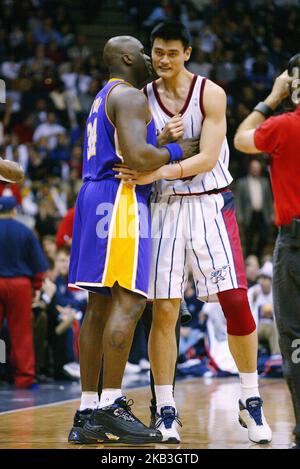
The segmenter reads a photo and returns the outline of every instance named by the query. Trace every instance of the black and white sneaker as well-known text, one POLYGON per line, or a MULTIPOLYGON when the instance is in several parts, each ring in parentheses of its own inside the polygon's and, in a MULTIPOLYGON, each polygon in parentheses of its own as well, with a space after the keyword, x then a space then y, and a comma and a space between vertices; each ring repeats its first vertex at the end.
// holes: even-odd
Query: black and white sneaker
POLYGON ((179 419, 179 416, 174 407, 166 406, 161 408, 160 414, 156 413, 156 429, 159 429, 162 434, 162 443, 175 444, 180 443, 179 427, 182 427, 182 423, 179 419))
POLYGON ((146 427, 131 411, 132 400, 126 401, 126 397, 120 397, 112 405, 99 409, 94 410, 89 420, 87 420, 84 426, 84 436, 88 439, 93 439, 95 443, 99 442, 104 443, 145 444, 157 443, 161 442, 162 438, 161 432, 155 429, 146 427))
POLYGON ((73 427, 71 429, 69 433, 68 440, 69 443, 81 444, 85 444, 94 443, 94 440, 87 439, 83 432, 83 427, 87 420, 91 417, 93 410, 91 409, 86 409, 82 411, 78 410, 77 410, 74 417, 73 427))

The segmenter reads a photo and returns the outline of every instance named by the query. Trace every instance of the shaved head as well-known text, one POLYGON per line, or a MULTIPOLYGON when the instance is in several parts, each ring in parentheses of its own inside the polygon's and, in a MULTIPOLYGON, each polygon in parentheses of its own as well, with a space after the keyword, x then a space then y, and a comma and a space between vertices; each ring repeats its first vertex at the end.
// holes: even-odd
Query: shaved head
POLYGON ((130 83, 139 88, 144 85, 149 78, 152 71, 151 64, 151 59, 145 54, 143 44, 137 39, 131 36, 116 36, 108 40, 103 49, 103 60, 109 71, 111 77, 118 77, 130 83))
POLYGON ((123 55, 129 54, 135 54, 139 50, 143 49, 143 46, 139 40, 133 37, 129 36, 117 36, 108 40, 104 47, 103 54, 103 59, 105 64, 110 70, 121 64, 123 55))

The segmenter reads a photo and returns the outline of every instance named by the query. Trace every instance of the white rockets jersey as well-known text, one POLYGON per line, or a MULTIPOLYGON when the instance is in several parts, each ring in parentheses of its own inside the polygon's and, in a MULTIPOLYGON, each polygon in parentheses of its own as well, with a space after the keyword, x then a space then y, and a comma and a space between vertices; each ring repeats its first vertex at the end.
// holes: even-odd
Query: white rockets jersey
MULTIPOLYGON (((222 145, 218 161, 213 170, 209 172, 199 174, 189 178, 173 180, 160 180, 155 183, 154 190, 161 195, 182 195, 196 193, 201 193, 226 187, 232 182, 232 177, 228 169, 229 161, 229 149, 226 136, 222 145)), ((185 130, 183 138, 200 138, 202 126, 205 116, 202 99, 206 78, 194 75, 185 104, 180 112, 182 116, 185 130)), ((143 90, 148 99, 150 109, 154 118, 157 134, 160 134, 167 123, 173 115, 164 105, 161 100, 157 88, 156 82, 149 83, 143 90)))

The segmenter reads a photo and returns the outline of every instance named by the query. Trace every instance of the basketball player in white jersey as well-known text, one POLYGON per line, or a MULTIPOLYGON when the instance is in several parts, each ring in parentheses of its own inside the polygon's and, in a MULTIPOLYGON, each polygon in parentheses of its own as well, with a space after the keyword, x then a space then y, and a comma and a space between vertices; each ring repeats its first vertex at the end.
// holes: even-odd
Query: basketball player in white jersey
POLYGON ((247 288, 243 259, 235 213, 233 196, 228 187, 233 180, 228 169, 229 150, 226 138, 226 96, 224 90, 204 77, 195 76, 185 68, 185 62, 189 60, 191 52, 189 33, 182 24, 173 22, 158 24, 151 33, 152 58, 153 66, 159 78, 144 88, 156 124, 159 145, 185 137, 200 138, 199 154, 179 164, 167 165, 153 172, 141 173, 124 168, 120 177, 134 184, 143 184, 156 181, 154 188, 154 202, 152 208, 152 227, 153 247, 149 297, 153 299, 153 320, 149 341, 149 356, 154 377, 157 406, 156 426, 162 432, 165 442, 176 443, 180 441, 178 430, 180 422, 173 395, 173 377, 176 361, 175 327, 188 273, 192 272, 198 298, 207 301, 219 301, 226 317, 229 346, 239 371, 241 384, 239 406, 239 423, 248 430, 249 439, 258 443, 269 443, 273 435, 265 419, 258 387, 257 366, 257 341, 256 326, 247 300, 247 288))

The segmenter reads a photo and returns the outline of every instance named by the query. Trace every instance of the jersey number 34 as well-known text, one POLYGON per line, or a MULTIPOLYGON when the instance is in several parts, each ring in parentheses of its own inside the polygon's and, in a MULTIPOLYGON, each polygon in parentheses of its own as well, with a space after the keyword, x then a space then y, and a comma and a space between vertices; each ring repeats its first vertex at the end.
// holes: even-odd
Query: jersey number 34
POLYGON ((97 133, 97 116, 93 121, 88 123, 87 128, 87 158, 88 160, 92 157, 96 155, 96 151, 97 133))

